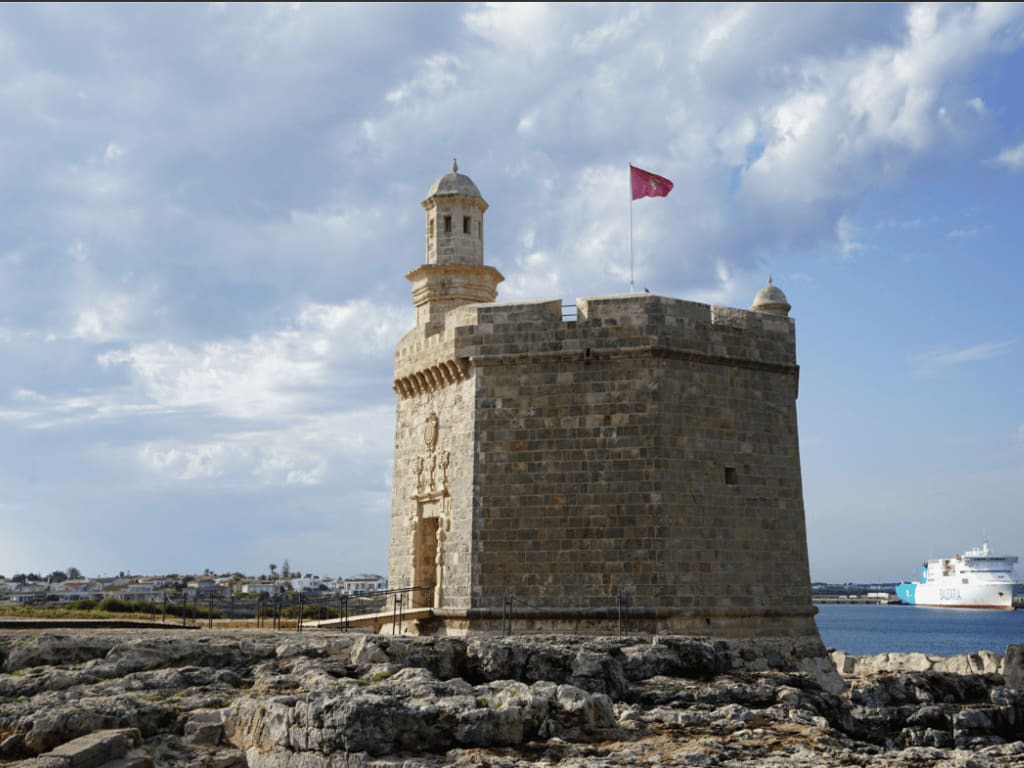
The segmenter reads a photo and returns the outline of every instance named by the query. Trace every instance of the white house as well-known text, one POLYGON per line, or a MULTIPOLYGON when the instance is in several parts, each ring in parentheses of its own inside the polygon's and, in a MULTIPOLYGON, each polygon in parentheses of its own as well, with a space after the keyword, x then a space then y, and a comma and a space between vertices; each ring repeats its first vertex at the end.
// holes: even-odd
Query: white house
POLYGON ((281 593, 282 589, 279 583, 271 581, 261 581, 257 582, 247 582, 241 585, 241 592, 245 594, 264 594, 270 596, 275 596, 281 593))
POLYGON ((316 576, 308 576, 299 578, 291 579, 292 588, 295 592, 314 593, 320 593, 322 590, 320 579, 316 576))
POLYGON ((343 593, 352 596, 358 596, 376 592, 384 592, 387 588, 387 579, 379 575, 367 574, 362 574, 357 576, 345 578, 341 580, 340 589, 343 593))

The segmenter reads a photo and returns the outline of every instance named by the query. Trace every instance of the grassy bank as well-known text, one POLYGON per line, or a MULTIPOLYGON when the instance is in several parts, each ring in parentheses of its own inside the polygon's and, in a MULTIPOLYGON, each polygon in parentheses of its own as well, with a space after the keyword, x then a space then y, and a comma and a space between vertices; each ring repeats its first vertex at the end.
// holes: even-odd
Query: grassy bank
MULTIPOLYGON (((92 620, 115 619, 129 619, 150 620, 164 615, 164 607, 160 604, 155 605, 149 602, 132 602, 109 598, 99 601, 87 600, 64 604, 23 605, 17 604, 0 604, 0 618, 43 619, 88 619, 92 620)), ((204 620, 223 618, 223 612, 216 609, 210 611, 201 605, 196 608, 189 606, 186 616, 204 620)), ((178 605, 169 605, 165 608, 168 619, 174 617, 181 619, 182 608, 178 605)))

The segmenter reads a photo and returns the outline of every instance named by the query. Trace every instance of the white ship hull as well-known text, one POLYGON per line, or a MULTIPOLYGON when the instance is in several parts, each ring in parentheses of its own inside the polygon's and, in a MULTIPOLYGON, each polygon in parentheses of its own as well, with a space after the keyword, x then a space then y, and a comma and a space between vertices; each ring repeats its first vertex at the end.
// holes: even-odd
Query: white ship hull
POLYGON ((940 582, 915 585, 914 604, 922 606, 1001 609, 1012 610, 1012 587, 1005 584, 969 584, 951 583, 945 586, 940 582))
POLYGON ((991 553, 987 541, 980 546, 952 558, 930 560, 923 565, 921 579, 917 582, 904 582, 896 586, 897 597, 906 604, 920 606, 974 608, 1012 610, 1014 585, 1012 570, 1018 558, 1014 556, 996 556, 991 553))

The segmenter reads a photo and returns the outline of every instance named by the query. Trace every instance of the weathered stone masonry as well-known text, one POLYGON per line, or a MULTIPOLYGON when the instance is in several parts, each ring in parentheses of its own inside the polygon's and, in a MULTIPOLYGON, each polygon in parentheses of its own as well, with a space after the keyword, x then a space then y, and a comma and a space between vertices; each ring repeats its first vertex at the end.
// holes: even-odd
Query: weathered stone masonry
POLYGON ((795 403, 798 383, 794 325, 783 293, 771 284, 759 294, 752 312, 644 294, 579 299, 576 320, 563 321, 561 300, 494 304, 500 273, 483 264, 482 217, 486 206, 472 182, 454 170, 435 184, 424 204, 428 217, 427 263, 411 273, 418 321, 396 352, 395 389, 398 396, 390 573, 392 586, 435 584, 434 594, 422 594, 448 633, 499 629, 510 598, 517 631, 614 631, 624 614, 632 631, 737 635, 813 635, 795 403), (444 234, 463 239, 462 254, 445 244, 444 234), (441 232, 445 215, 459 224, 454 233, 441 232))

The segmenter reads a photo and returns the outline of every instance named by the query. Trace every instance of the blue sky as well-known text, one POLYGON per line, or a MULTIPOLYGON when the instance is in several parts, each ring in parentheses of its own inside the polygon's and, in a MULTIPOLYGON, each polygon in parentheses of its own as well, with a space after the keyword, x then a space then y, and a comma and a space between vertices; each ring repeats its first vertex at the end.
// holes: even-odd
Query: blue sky
POLYGON ((746 308, 770 273, 794 306, 801 376, 798 409, 812 579, 834 581, 897 580, 914 576, 921 559, 959 552, 987 537, 1000 553, 1024 555, 1024 420, 1020 308, 1024 183, 1024 9, 1021 5, 359 4, 5 5, 0 11, 0 575, 76 567, 88 574, 267 570, 270 562, 326 577, 386 569, 393 429, 392 352, 414 319, 406 273, 424 260, 422 197, 455 157, 488 201, 485 259, 504 273, 499 299, 574 298, 627 291, 629 278, 627 163, 673 179, 672 195, 633 205, 636 284, 659 294, 746 308))

